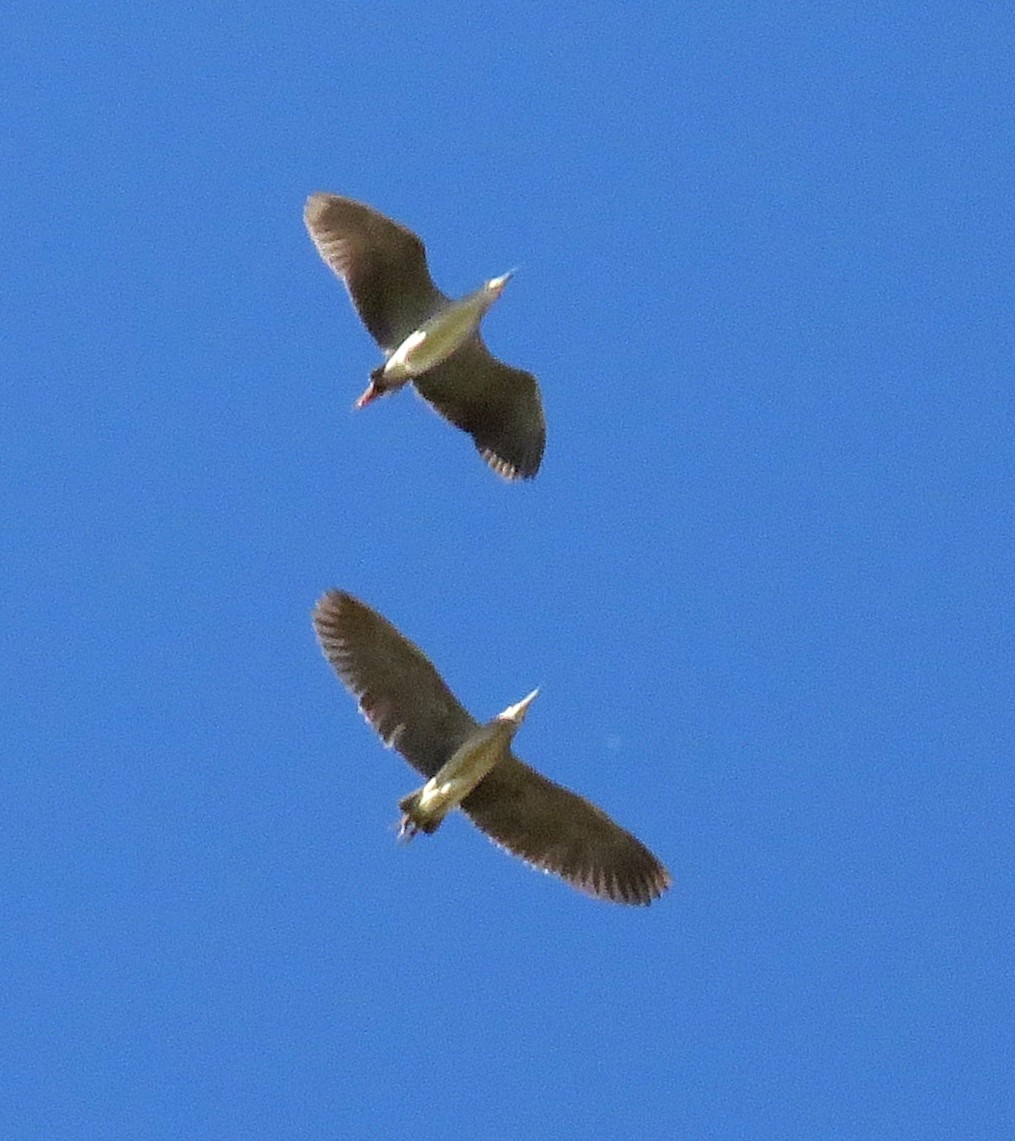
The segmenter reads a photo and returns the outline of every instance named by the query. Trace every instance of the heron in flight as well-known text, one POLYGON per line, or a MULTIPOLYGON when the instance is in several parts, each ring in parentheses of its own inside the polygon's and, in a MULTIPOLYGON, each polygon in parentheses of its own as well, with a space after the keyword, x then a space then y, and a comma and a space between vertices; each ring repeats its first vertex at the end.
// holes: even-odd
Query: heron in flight
POLYGON ((484 460, 500 475, 508 480, 532 478, 538 472, 545 445, 545 424, 538 383, 532 374, 505 364, 490 353, 478 332, 481 319, 500 296, 512 273, 499 275, 458 301, 452 301, 435 286, 428 269, 424 244, 415 233, 363 203, 331 194, 315 192, 306 202, 303 219, 319 254, 345 284, 357 313, 387 359, 370 374, 370 385, 355 404, 360 408, 409 383, 448 421, 471 435, 484 460))
POLYGON ((423 786, 401 800, 401 836, 435 833, 447 814, 458 807, 498 845, 536 867, 555 874, 577 888, 599 898, 625 904, 649 904, 670 886, 669 872, 645 846, 592 803, 546 778, 512 755, 512 741, 538 691, 534 691, 484 725, 476 721, 459 702, 425 655, 375 611, 345 592, 329 591, 318 601, 312 618, 323 653, 385 744, 396 749, 427 780, 423 786))

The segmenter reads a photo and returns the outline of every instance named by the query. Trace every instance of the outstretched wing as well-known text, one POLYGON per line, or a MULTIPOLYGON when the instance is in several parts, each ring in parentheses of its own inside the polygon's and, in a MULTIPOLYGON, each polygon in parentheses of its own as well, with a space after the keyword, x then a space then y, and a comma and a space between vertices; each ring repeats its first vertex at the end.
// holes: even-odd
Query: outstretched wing
MULTIPOLYGON (((671 878, 663 865, 639 840, 587 800, 550 781, 511 755, 502 760, 460 804, 468 817, 500 846, 538 868, 554 873, 582 891, 618 903, 647 904, 667 890, 671 878)), ((377 613, 345 592, 329 591, 319 600, 312 619, 325 655, 385 743, 397 749, 420 774, 431 778, 478 725, 449 690, 426 656, 377 613)))
POLYGON ((345 592, 329 591, 318 601, 312 618, 322 650, 345 686, 358 700, 361 711, 388 746, 397 749, 411 766, 426 777, 432 777, 477 725, 450 690, 425 655, 375 611, 345 592))
POLYGON ((476 447, 490 466, 507 480, 532 478, 539 470, 545 446, 546 427, 538 383, 531 373, 509 366, 493 356, 477 333, 445 360, 413 380, 417 390, 446 419, 473 437, 476 447))
POLYGON ((613 902, 632 904, 649 904, 669 887, 671 879, 664 865, 634 836, 622 828, 594 804, 546 778, 511 755, 499 763, 460 805, 470 818, 500 846, 538 868, 556 874, 580 890, 613 902))
POLYGON ((344 282, 361 320, 382 349, 389 353, 448 300, 430 278, 423 243, 417 235, 369 206, 350 199, 325 193, 315 193, 308 198, 304 211, 304 219, 309 233, 322 258, 344 282))

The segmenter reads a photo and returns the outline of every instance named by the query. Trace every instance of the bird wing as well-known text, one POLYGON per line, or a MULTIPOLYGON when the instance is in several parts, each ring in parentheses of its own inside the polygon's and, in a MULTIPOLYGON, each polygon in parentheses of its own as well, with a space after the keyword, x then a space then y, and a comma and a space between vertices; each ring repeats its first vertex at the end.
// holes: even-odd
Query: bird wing
POLYGON ((347 688, 358 700, 362 713, 388 746, 396 749, 420 774, 431 778, 478 725, 451 692, 427 657, 380 615, 345 592, 329 591, 318 601, 312 618, 323 653, 347 688))
POLYGON ((546 427, 538 383, 531 373, 509 366, 493 356, 477 332, 445 360, 414 379, 416 389, 446 419, 472 436, 476 447, 490 466, 505 479, 530 479, 538 472, 545 447, 546 427))
POLYGON ((303 213, 309 234, 322 258, 344 282, 361 320, 382 349, 391 352, 448 300, 436 286, 428 271, 424 244, 416 234, 368 206, 350 199, 324 193, 314 193, 308 199, 303 213))
POLYGON ((482 781, 459 805, 475 824, 503 848, 540 869, 557 874, 578 889, 607 900, 630 904, 648 904, 667 889, 671 881, 668 871, 645 846, 592 803, 544 777, 512 755, 507 756, 482 781))

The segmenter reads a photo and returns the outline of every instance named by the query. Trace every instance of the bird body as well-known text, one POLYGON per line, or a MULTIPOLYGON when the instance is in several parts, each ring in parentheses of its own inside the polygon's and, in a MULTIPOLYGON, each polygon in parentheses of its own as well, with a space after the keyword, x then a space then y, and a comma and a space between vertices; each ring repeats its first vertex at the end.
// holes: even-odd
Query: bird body
POLYGON ((492 721, 476 728, 456 750, 436 774, 420 789, 406 797, 398 804, 404 814, 400 827, 400 835, 413 836, 418 830, 431 835, 450 811, 457 807, 495 766, 509 754, 512 740, 525 717, 528 706, 539 692, 535 690, 520 702, 507 708, 492 721))
POLYGON ((385 354, 385 362, 371 373, 371 383, 355 405, 360 408, 409 382, 446 419, 471 435, 482 456, 497 473, 508 479, 532 478, 539 469, 545 445, 545 424, 538 384, 532 374, 510 366, 490 355, 478 329, 483 316, 500 295, 511 274, 500 275, 459 301, 451 301, 430 279, 424 244, 413 232, 365 204, 331 194, 315 193, 306 202, 304 217, 307 229, 322 258, 344 282, 354 305, 368 331, 385 354))
POLYGON ((578 889, 609 901, 647 905, 670 886, 669 872, 643 844, 592 803, 542 776, 512 754, 511 742, 535 695, 535 691, 485 725, 479 724, 458 701, 425 655, 380 615, 345 592, 330 591, 319 600, 312 618, 323 652, 380 737, 428 780, 426 784, 402 800, 401 835, 410 838, 418 832, 434 833, 447 813, 458 807, 498 845, 536 867, 559 876, 578 889))
POLYGON ((508 273, 491 280, 459 301, 445 304, 389 354, 385 363, 371 373, 371 386, 356 403, 359 408, 376 397, 401 386, 428 371, 448 358, 477 330, 482 317, 498 297, 512 274, 508 273))

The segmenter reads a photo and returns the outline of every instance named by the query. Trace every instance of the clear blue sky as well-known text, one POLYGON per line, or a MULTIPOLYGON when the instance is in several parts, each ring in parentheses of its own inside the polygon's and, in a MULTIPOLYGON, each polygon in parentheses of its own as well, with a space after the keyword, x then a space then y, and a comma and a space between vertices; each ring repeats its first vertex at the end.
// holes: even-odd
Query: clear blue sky
POLYGON ((13 1138, 1002 1138, 1012 1130, 1013 685, 1013 58, 1015 18, 1004 6, 528 3, 77 4, 22 0, 7 8, 0 37, 2 497, 0 1134, 13 1138), (516 744, 528 762, 600 803, 665 859, 676 886, 648 911, 598 904, 506 857, 460 818, 406 848, 395 844, 396 801, 419 782, 369 731, 315 647, 309 610, 329 586, 357 593, 422 645, 478 717, 542 688, 516 744), (517 264, 521 269, 484 325, 493 351, 540 376, 550 428, 544 470, 531 485, 507 485, 409 391, 353 413, 378 352, 302 229, 302 202, 315 189, 356 196, 419 230, 439 285, 456 295, 517 264))

